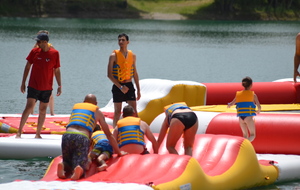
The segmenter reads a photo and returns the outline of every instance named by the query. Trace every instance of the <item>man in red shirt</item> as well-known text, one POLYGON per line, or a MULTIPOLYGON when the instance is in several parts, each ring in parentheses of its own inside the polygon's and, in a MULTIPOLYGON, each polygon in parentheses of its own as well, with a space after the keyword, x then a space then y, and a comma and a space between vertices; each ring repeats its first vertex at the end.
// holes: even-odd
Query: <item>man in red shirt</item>
POLYGON ((61 93, 61 82, 60 63, 59 52, 56 50, 48 46, 49 36, 45 33, 40 33, 35 39, 39 47, 33 48, 26 59, 27 63, 24 70, 23 77, 20 90, 24 94, 26 90, 26 80, 31 68, 31 71, 29 81, 27 88, 27 101, 26 106, 22 114, 22 118, 21 118, 18 132, 15 138, 21 138, 22 130, 28 118, 29 114, 33 111, 35 103, 38 99, 40 101, 39 110, 38 124, 35 138, 41 138, 40 133, 45 120, 46 114, 46 109, 52 92, 53 80, 53 76, 54 74, 58 85, 57 94, 58 97, 61 93))

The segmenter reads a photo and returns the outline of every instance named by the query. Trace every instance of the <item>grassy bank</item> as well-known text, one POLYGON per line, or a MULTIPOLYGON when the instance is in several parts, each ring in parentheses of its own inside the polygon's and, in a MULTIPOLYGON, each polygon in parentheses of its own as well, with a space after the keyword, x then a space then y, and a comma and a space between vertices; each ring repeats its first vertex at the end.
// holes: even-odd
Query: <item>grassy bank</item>
POLYGON ((128 4, 133 7, 143 12, 154 13, 154 12, 161 13, 172 14, 191 15, 196 14, 198 10, 203 9, 213 4, 215 0, 201 0, 177 1, 162 1, 156 2, 158 1, 153 1, 127 0, 128 4))
MULTIPOLYGON (((214 20, 300 20, 300 12, 296 1, 294 5, 290 4, 289 5, 282 3, 276 5, 265 3, 268 1, 262 1, 258 2, 254 0, 252 1, 243 0, 239 1, 237 0, 234 2, 241 2, 235 4, 227 5, 221 0, 171 0, 167 1, 163 0, 127 0, 128 6, 140 12, 140 15, 153 15, 145 18, 160 19, 155 17, 155 15, 160 15, 161 17, 164 15, 170 15, 169 18, 172 19, 172 14, 175 20, 176 18, 187 19, 214 20), (181 17, 177 16, 180 15, 181 17)), ((299 4, 300 7, 300 1, 299 4)))
POLYGON ((111 18, 152 19, 167 19, 171 20, 186 19, 209 20, 300 20, 300 0, 225 0, 37 0, 33 1, 15 0, 0 0, 0 16, 9 17, 52 17, 75 18, 111 18))
POLYGON ((141 17, 151 19, 187 19, 191 18, 192 15, 199 15, 199 10, 204 10, 208 7, 212 5, 214 2, 214 0, 199 0, 177 1, 149 1, 131 0, 127 0, 129 6, 132 7, 140 12, 141 17))

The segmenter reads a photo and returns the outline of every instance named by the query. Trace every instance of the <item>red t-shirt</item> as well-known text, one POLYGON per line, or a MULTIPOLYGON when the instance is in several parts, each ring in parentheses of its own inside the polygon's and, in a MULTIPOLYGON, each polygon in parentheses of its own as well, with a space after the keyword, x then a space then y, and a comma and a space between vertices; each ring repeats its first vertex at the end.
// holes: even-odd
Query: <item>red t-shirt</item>
POLYGON ((59 52, 51 47, 47 52, 43 52, 41 48, 33 48, 26 59, 32 66, 29 82, 28 86, 40 91, 51 90, 52 90, 53 83, 54 69, 60 67, 60 63, 59 52))

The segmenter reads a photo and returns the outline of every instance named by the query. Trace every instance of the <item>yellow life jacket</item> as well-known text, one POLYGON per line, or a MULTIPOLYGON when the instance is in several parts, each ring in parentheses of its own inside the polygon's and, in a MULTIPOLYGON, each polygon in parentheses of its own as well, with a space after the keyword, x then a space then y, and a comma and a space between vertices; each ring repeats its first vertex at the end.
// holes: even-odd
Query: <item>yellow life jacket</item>
POLYGON ((89 103, 78 103, 73 106, 72 114, 71 112, 70 120, 67 126, 67 128, 72 125, 77 125, 82 127, 86 129, 92 133, 96 123, 95 118, 95 113, 98 108, 99 110, 99 107, 93 104, 89 103))
POLYGON ((112 73, 115 79, 116 78, 120 82, 131 79, 134 73, 133 58, 133 54, 131 50, 126 51, 128 52, 126 58, 124 56, 120 50, 114 50, 115 54, 116 54, 117 62, 113 67, 113 73, 112 73))
POLYGON ((118 139, 117 139, 119 147, 121 147, 127 144, 139 144, 145 146, 144 137, 144 132, 140 129, 140 125, 141 119, 136 117, 129 116, 122 119, 117 122, 118 132, 118 139))
POLYGON ((98 131, 93 132, 92 136, 91 137, 94 145, 101 141, 108 141, 107 137, 106 136, 103 131, 98 130, 98 131))
POLYGON ((236 94, 236 102, 237 116, 255 116, 256 114, 255 112, 256 106, 253 101, 254 101, 254 92, 249 90, 244 90, 242 91, 238 91, 236 94))
POLYGON ((240 91, 236 92, 236 102, 253 102, 254 98, 254 92, 249 90, 242 90, 244 91, 240 91))

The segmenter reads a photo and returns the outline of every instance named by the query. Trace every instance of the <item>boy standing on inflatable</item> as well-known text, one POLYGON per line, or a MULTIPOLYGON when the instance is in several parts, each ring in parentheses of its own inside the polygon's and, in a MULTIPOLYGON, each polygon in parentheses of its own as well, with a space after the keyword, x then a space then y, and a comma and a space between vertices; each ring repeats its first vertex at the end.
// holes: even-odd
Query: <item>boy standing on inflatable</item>
MULTIPOLYGON (((53 116, 54 116, 54 98, 52 93, 51 96, 50 96, 48 105, 50 110, 50 115, 53 116)), ((42 33, 46 33, 49 37, 49 32, 46 30, 41 30, 36 34, 38 35, 42 33)), ((48 42, 49 49, 50 48, 51 48, 55 49, 53 45, 52 44, 48 42)), ((33 48, 39 48, 37 41, 36 43, 35 43, 33 48)), ((34 114, 34 107, 31 113, 32 114, 34 114)))
POLYGON ((114 112, 113 127, 115 127, 117 122, 121 116, 122 102, 126 102, 133 107, 137 117, 136 100, 140 99, 141 95, 140 93, 140 89, 138 73, 136 67, 136 55, 130 50, 126 50, 129 43, 129 36, 123 33, 118 36, 118 42, 120 49, 118 50, 114 50, 110 56, 109 59, 107 74, 108 78, 113 82, 112 92, 113 96, 114 108, 114 112), (132 81, 133 77, 136 87, 137 91, 137 98, 135 94, 135 89, 132 81))
POLYGON ((56 95, 60 96, 62 92, 61 87, 60 57, 58 51, 48 46, 49 40, 49 36, 45 33, 40 33, 35 39, 39 47, 37 48, 33 48, 27 57, 27 62, 23 74, 22 81, 20 89, 22 93, 26 92, 26 81, 30 72, 29 82, 27 88, 27 102, 21 118, 19 128, 15 138, 21 138, 22 130, 27 120, 29 115, 33 110, 37 100, 40 100, 39 109, 38 124, 36 132, 35 138, 42 138, 40 134, 46 117, 46 111, 52 91, 53 83, 53 77, 55 76, 58 86, 56 95))
POLYGON ((256 114, 256 113, 260 113, 261 108, 260 103, 257 96, 254 92, 254 91, 249 90, 252 88, 252 79, 249 77, 245 77, 242 81, 242 85, 244 88, 244 90, 236 92, 236 95, 232 102, 228 103, 228 107, 229 109, 232 105, 236 104, 237 114, 244 138, 246 138, 251 142, 255 139, 256 135, 255 124, 253 116, 257 115, 256 114), (258 109, 256 110, 256 105, 258 109))

